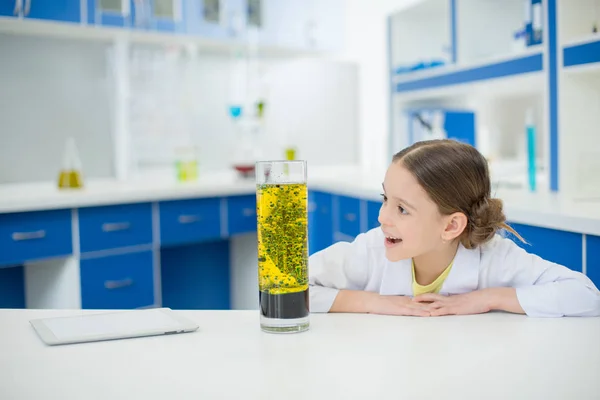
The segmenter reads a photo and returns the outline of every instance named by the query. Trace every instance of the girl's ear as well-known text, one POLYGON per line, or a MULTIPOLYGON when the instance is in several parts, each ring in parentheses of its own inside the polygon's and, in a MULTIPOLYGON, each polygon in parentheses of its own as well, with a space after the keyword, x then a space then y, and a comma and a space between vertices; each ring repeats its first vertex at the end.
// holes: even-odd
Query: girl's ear
POLYGON ((442 234, 442 240, 447 241, 451 241, 461 235, 465 229, 468 223, 468 219, 465 214, 460 212, 456 212, 446 217, 446 225, 444 230, 442 234))

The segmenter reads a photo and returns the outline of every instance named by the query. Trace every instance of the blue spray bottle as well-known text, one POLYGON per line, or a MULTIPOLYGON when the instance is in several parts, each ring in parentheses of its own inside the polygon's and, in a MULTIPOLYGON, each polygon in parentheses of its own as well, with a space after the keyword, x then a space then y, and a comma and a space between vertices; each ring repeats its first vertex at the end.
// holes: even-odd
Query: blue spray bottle
POLYGON ((528 176, 529 188, 533 193, 536 189, 536 128, 534 122, 533 112, 531 108, 526 111, 525 128, 526 128, 527 146, 528 172, 528 176))

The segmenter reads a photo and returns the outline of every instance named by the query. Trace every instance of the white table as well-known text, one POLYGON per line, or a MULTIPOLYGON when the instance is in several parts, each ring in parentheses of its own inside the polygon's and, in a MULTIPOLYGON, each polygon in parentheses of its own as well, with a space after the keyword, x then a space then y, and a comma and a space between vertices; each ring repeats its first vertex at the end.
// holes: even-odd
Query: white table
POLYGON ((178 311, 200 325, 199 331, 189 334, 50 347, 41 342, 28 321, 34 318, 69 315, 95 311, 36 310, 0 310, 0 400, 35 399, 279 399, 313 398, 368 399, 600 399, 600 318, 537 319, 501 313, 461 317, 419 318, 364 315, 311 315, 311 330, 301 334, 277 335, 260 332, 256 311, 178 311))

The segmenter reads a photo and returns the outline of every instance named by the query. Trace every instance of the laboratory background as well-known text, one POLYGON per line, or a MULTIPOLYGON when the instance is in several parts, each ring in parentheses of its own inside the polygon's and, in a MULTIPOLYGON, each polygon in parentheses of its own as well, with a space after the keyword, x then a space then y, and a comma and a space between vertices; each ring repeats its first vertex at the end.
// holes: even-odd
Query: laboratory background
POLYGON ((503 200, 509 224, 529 243, 516 242, 530 252, 581 272, 600 284, 600 0, 0 0, 0 308, 83 309, 134 309, 160 307, 188 310, 258 310, 257 234, 255 163, 262 160, 305 160, 307 165, 309 254, 377 227, 381 184, 392 155, 415 141, 447 137, 474 145, 489 161, 494 196, 503 200))

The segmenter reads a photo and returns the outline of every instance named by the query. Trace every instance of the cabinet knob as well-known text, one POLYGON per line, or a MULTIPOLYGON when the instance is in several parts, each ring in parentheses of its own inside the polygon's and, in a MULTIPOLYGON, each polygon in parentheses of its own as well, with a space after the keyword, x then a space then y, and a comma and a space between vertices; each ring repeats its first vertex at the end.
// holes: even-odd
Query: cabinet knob
POLYGON ((352 213, 347 213, 349 214, 345 214, 344 217, 347 221, 352 222, 356 221, 357 217, 356 214, 352 213))

